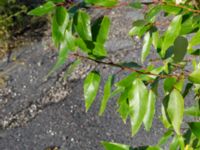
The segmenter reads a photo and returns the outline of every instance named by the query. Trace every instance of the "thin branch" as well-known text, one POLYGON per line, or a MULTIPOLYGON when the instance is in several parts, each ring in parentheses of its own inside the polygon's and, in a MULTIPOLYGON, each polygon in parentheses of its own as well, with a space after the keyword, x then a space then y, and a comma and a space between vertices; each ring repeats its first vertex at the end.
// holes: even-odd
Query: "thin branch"
POLYGON ((99 64, 101 64, 114 67, 120 68, 122 70, 134 72, 141 74, 154 76, 159 77, 162 79, 172 77, 178 78, 183 75, 181 74, 182 75, 172 74, 165 75, 161 74, 157 74, 149 72, 145 72, 129 67, 118 64, 111 62, 107 62, 99 60, 94 59, 87 56, 80 55, 76 53, 70 55, 73 57, 78 58, 84 60, 90 60, 99 64))

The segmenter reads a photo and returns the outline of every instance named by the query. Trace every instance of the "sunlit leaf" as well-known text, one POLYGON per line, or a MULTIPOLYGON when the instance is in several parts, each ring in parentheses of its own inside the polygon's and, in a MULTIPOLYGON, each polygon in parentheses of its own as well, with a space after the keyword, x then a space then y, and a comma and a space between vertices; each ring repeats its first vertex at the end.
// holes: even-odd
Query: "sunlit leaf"
POLYGON ((190 106, 192 107, 185 108, 184 113, 186 115, 190 116, 194 116, 199 117, 200 115, 200 110, 198 106, 190 106))
POLYGON ((117 102, 119 106, 118 110, 119 114, 125 124, 127 119, 127 118, 129 114, 129 110, 128 97, 128 93, 130 89, 131 88, 125 88, 124 93, 123 91, 119 98, 117 102))
POLYGON ((155 108, 156 96, 153 92, 153 91, 150 90, 148 96, 147 108, 146 113, 143 120, 144 125, 146 130, 149 131, 152 125, 153 119, 155 112, 155 108))
POLYGON ((47 2, 44 4, 28 12, 28 15, 42 16, 48 13, 53 10, 54 10, 55 5, 52 1, 48 1, 50 2, 47 2))
POLYGON ((183 16, 179 15, 175 17, 174 18, 168 28, 164 35, 164 40, 162 44, 162 48, 161 52, 162 56, 165 56, 166 50, 172 45, 179 34, 179 33, 181 29, 181 25, 182 17, 183 16))
POLYGON ((147 107, 148 99, 148 91, 146 87, 143 82, 139 79, 137 79, 133 81, 132 86, 129 92, 129 102, 130 116, 132 132, 132 135, 135 135, 138 131, 141 125, 145 115, 147 107))
POLYGON ((92 27, 92 36, 94 41, 103 45, 107 39, 109 31, 110 25, 110 20, 107 16, 103 16, 105 17, 102 17, 96 20, 92 27))
POLYGON ((85 11, 79 10, 78 15, 77 13, 74 19, 74 22, 76 30, 81 38, 84 40, 92 40, 91 25, 90 27, 91 23, 90 17, 85 11))
POLYGON ((102 99, 100 108, 99 113, 100 116, 103 115, 104 112, 106 108, 108 100, 109 100, 111 93, 111 89, 113 80, 113 76, 109 76, 108 79, 105 84, 104 88, 104 92, 103 99, 102 99))
POLYGON ((193 46, 200 44, 200 30, 197 32, 196 32, 194 36, 193 36, 189 42, 189 47, 188 45, 189 49, 192 49, 193 46))
POLYGON ((195 83, 200 84, 200 69, 196 69, 198 70, 195 70, 190 74, 188 78, 191 82, 195 83))
POLYGON ((155 7, 151 8, 151 10, 146 14, 145 18, 148 22, 149 21, 154 17, 161 11, 162 7, 161 5, 156 5, 155 7))
POLYGON ((175 89, 170 93, 169 98, 167 110, 168 115, 174 129, 178 135, 182 134, 180 132, 180 128, 182 123, 184 111, 184 100, 182 96, 178 90, 176 89, 175 89))
POLYGON ((158 144, 157 145, 161 146, 167 142, 173 134, 173 130, 169 129, 170 130, 167 130, 164 134, 159 140, 158 144))
POLYGON ((101 142, 105 149, 106 150, 131 150, 131 147, 127 145, 117 143, 107 142, 101 142))
POLYGON ((152 37, 151 39, 150 34, 151 33, 147 32, 144 37, 144 39, 142 51, 141 59, 142 63, 144 62, 150 51, 151 46, 152 42, 152 37))
POLYGON ((200 139, 200 122, 189 122, 188 124, 192 132, 196 137, 200 139))
POLYGON ((94 71, 93 71, 89 73, 86 78, 84 82, 84 93, 85 103, 86 111, 88 111, 94 101, 97 94, 100 82, 100 74, 98 72, 94 71))
POLYGON ((118 2, 118 0, 108 0, 104 1, 100 0, 83 0, 87 3, 94 4, 95 5, 107 7, 111 7, 117 4, 118 2))

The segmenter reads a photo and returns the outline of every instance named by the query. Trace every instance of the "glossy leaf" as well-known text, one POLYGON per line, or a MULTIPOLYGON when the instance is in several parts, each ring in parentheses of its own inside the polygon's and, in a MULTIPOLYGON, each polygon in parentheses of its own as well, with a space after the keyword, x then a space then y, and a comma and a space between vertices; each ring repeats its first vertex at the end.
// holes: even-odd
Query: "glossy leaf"
POLYGON ((117 143, 107 142, 101 142, 105 149, 106 150, 131 150, 131 147, 127 145, 117 143))
POLYGON ((159 139, 159 141, 157 145, 161 146, 167 142, 173 134, 173 130, 169 129, 169 130, 165 132, 163 136, 159 139))
POLYGON ((140 1, 136 1, 129 4, 129 6, 132 6, 130 7, 138 9, 142 8, 142 5, 140 1))
POLYGON ((159 32, 157 31, 155 32, 153 32, 152 35, 152 43, 155 49, 159 48, 158 47, 159 37, 159 32))
POLYGON ((196 137, 200 139, 200 122, 189 122, 188 124, 192 132, 196 137))
POLYGON ((161 118, 160 118, 165 128, 170 128, 171 126, 171 125, 168 118, 167 113, 167 107, 169 100, 169 95, 166 95, 163 100, 161 107, 161 114, 162 112, 161 118))
POLYGON ((185 108, 184 114, 189 116, 193 116, 200 117, 200 110, 198 106, 190 106, 192 107, 185 108))
POLYGON ((107 56, 107 51, 104 46, 105 45, 103 45, 99 43, 94 43, 95 47, 96 48, 92 49, 92 53, 95 57, 100 58, 105 58, 103 57, 107 56))
POLYGON ((129 101, 130 117, 131 123, 132 135, 135 135, 138 131, 141 125, 145 115, 147 107, 148 99, 148 91, 146 87, 143 82, 139 79, 137 79, 133 81, 132 86, 129 92, 129 101))
POLYGON ((80 10, 76 16, 75 17, 74 22, 76 30, 81 38, 84 40, 90 40, 88 41, 92 40, 91 25, 90 27, 91 23, 90 16, 85 12, 80 10))
POLYGON ((190 81, 193 83, 200 84, 200 69, 198 69, 194 71, 189 75, 188 80, 189 78, 189 82, 190 81))
POLYGON ((167 5, 162 5, 162 10, 168 13, 176 15, 181 11, 181 8, 175 6, 169 5, 165 4, 167 5))
POLYGON ((28 12, 28 15, 42 16, 48 13, 53 10, 54 10, 55 5, 52 1, 48 1, 50 2, 47 2, 44 4, 28 12))
POLYGON ((154 17, 161 11, 162 7, 161 5, 156 5, 155 7, 151 8, 151 10, 146 14, 145 18, 148 22, 149 21, 154 17))
POLYGON ((110 25, 110 21, 109 17, 105 16, 102 19, 102 17, 97 19, 92 27, 92 36, 94 41, 103 45, 106 41, 108 36, 110 25))
POLYGON ((176 89, 174 89, 170 94, 168 103, 167 112, 170 120, 174 129, 178 135, 182 134, 180 132, 180 128, 182 123, 184 111, 184 100, 182 96, 178 90, 176 89))
POLYGON ((66 19, 66 16, 68 18, 66 9, 63 7, 56 7, 56 13, 55 11, 56 21, 59 26, 63 25, 66 19))
POLYGON ((76 38, 75 42, 78 47, 84 52, 87 53, 92 53, 92 49, 88 48, 86 43, 85 42, 82 38, 76 38))
POLYGON ((162 48, 161 53, 162 56, 165 56, 166 50, 172 45, 173 45, 174 42, 177 37, 178 36, 181 29, 181 25, 182 17, 183 16, 179 15, 175 17, 174 18, 168 28, 164 35, 164 40, 162 44, 162 48))
POLYGON ((134 72, 135 73, 132 73, 125 77, 123 79, 116 83, 114 84, 118 87, 127 87, 131 86, 133 81, 137 78, 138 74, 134 72))
POLYGON ((177 150, 179 146, 179 143, 178 138, 179 137, 175 136, 170 144, 169 149, 170 150, 177 150))
POLYGON ((165 79, 163 85, 164 83, 164 89, 166 93, 169 92, 171 92, 174 86, 177 81, 176 78, 174 78, 170 77, 172 78, 167 78, 165 79))
POLYGON ((118 0, 108 0, 104 1, 100 0, 83 0, 87 3, 94 4, 95 5, 107 7, 111 7, 117 4, 118 2, 118 0))
POLYGON ((52 38, 54 42, 54 43, 58 48, 60 44, 64 39, 65 37, 65 31, 69 22, 69 16, 66 10, 64 9, 66 8, 60 7, 59 7, 55 10, 57 10, 55 14, 52 19, 52 38), (59 20, 59 24, 58 22, 59 20))
POLYGON ((151 46, 152 40, 152 39, 149 32, 147 32, 144 37, 144 39, 142 51, 141 60, 143 64, 146 58, 149 54, 151 46))
POLYGON ((129 114, 129 110, 128 97, 128 93, 130 89, 128 88, 126 88, 122 94, 120 96, 117 102, 118 102, 119 107, 118 110, 119 114, 122 119, 125 124, 127 119, 127 118, 129 114))
POLYGON ((197 32, 196 32, 194 36, 193 36, 189 42, 189 49, 192 49, 192 47, 197 45, 200 44, 200 30, 197 32))
POLYGON ((93 71, 89 73, 86 78, 84 82, 84 93, 85 103, 86 111, 88 111, 94 101, 97 94, 100 82, 100 74, 97 72, 93 71))
POLYGON ((113 80, 113 76, 109 76, 108 79, 105 84, 104 88, 104 92, 103 99, 102 99, 100 108, 99 113, 100 116, 103 115, 104 112, 106 108, 108 100, 109 100, 111 93, 112 84, 113 80))
POLYGON ((146 113, 143 120, 144 125, 146 130, 149 131, 152 126, 153 119, 155 112, 155 108, 156 96, 153 91, 150 90, 148 96, 147 108, 146 113))
POLYGON ((174 43, 173 54, 174 52, 174 59, 173 57, 175 63, 182 61, 187 51, 188 43, 187 39, 184 37, 180 36, 178 37, 177 37, 174 43))

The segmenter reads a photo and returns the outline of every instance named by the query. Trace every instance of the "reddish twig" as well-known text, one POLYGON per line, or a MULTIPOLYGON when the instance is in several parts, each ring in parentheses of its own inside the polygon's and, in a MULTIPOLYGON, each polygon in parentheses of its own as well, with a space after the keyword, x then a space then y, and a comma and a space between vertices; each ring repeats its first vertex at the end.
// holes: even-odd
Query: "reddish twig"
POLYGON ((129 67, 118 64, 111 62, 106 62, 99 60, 94 59, 86 56, 80 55, 76 53, 72 54, 71 55, 71 56, 81 59, 90 60, 99 64, 107 65, 110 66, 120 68, 122 70, 133 72, 135 72, 141 74, 154 76, 159 77, 162 79, 171 77, 180 78, 180 76, 182 76, 182 74, 180 75, 174 74, 162 75, 164 74, 157 74, 150 72, 145 72, 129 67))

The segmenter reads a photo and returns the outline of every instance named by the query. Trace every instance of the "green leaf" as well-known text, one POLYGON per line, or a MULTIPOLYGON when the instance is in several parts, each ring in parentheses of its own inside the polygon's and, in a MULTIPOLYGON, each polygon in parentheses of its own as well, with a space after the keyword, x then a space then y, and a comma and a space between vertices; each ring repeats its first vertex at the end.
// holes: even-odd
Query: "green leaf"
POLYGON ((185 87, 185 89, 182 95, 183 95, 184 98, 191 90, 190 90, 193 86, 193 84, 191 83, 187 83, 185 87))
POLYGON ((62 7, 56 7, 56 11, 55 14, 57 23, 59 26, 63 25, 66 19, 66 16, 68 19, 66 8, 62 7))
POLYGON ((148 91, 146 87, 143 82, 139 79, 137 79, 133 81, 132 86, 128 94, 129 100, 130 117, 131 123, 132 132, 132 136, 136 134, 138 131, 141 125, 145 115, 147 107, 148 99, 148 91))
POLYGON ((161 146, 167 142, 173 134, 173 130, 169 129, 170 130, 167 130, 164 134, 159 140, 158 144, 157 145, 161 146))
POLYGON ((164 89, 166 93, 169 92, 171 92, 174 86, 177 81, 176 78, 175 78, 169 77, 171 78, 167 78, 164 80, 164 84, 162 85, 164 85, 164 89))
POLYGON ((147 108, 146 113, 143 120, 144 125, 146 130, 149 131, 152 125, 153 119, 155 112, 155 108, 156 96, 153 91, 150 90, 148 96, 147 108))
POLYGON ((175 136, 170 144, 169 150, 177 150, 179 145, 178 137, 176 136, 175 136))
POLYGON ((134 72, 135 73, 132 73, 127 76, 118 82, 114 84, 118 87, 127 87, 131 86, 133 81, 137 78, 138 74, 134 72))
POLYGON ((52 28, 51 26, 52 33, 52 39, 56 47, 58 47, 63 38, 63 36, 61 32, 57 23, 56 16, 54 15, 52 19, 52 28))
POLYGON ((103 45, 106 41, 108 36, 110 25, 110 21, 109 17, 105 16, 102 19, 102 17, 96 20, 93 26, 92 27, 92 35, 93 41, 94 41, 103 45))
POLYGON ((173 50, 174 56, 173 60, 174 58, 174 62, 177 62, 175 63, 182 61, 187 51, 188 43, 187 39, 184 37, 181 36, 177 37, 174 43, 174 48, 173 50))
POLYGON ((171 127, 171 125, 167 117, 166 111, 166 107, 163 103, 161 107, 161 112, 162 114, 160 118, 165 128, 167 128, 171 127))
POLYGON ((56 12, 52 19, 52 38, 54 42, 54 43, 58 48, 60 44, 63 40, 65 40, 65 31, 69 22, 69 16, 66 10, 64 9, 66 8, 58 7, 56 12), (59 20, 59 24, 58 22, 59 20))
POLYGON ((84 82, 84 93, 85 103, 86 111, 88 111, 94 101, 95 98, 97 94, 101 78, 100 80, 100 74, 98 72, 94 71, 93 71, 89 73, 86 78, 84 82))
POLYGON ((194 71, 189 75, 188 80, 189 78, 189 82, 190 81, 197 84, 200 84, 200 69, 198 69, 194 71))
POLYGON ((90 16, 85 12, 81 10, 79 10, 78 14, 75 15, 74 24, 75 24, 75 28, 80 37, 84 40, 90 40, 88 41, 92 40, 91 28, 90 24, 91 26, 91 23, 90 16))
POLYGON ((102 142, 100 143, 104 146, 105 150, 131 150, 131 147, 127 145, 117 143, 107 142, 102 142))
POLYGON ((188 124, 192 132, 196 137, 200 139, 200 122, 189 122, 188 124))
POLYGON ((168 103, 167 112, 170 120, 174 129, 179 136, 181 134, 180 131, 181 124, 183 119, 184 109, 184 100, 182 96, 178 90, 176 89, 174 89, 170 94, 168 103))
POLYGON ((105 46, 99 43, 93 43, 95 44, 95 48, 92 50, 92 54, 96 57, 99 58, 103 58, 107 56, 107 50, 103 47, 105 46))
POLYGON ((190 116, 194 116, 199 117, 200 115, 200 110, 198 106, 192 106, 190 107, 185 109, 184 114, 190 116))
POLYGON ((108 79, 105 84, 104 88, 104 92, 103 99, 102 99, 100 108, 99 113, 100 116, 103 115, 104 112, 106 108, 108 100, 109 100, 111 93, 112 84, 113 80, 113 76, 109 76, 108 79))
POLYGON ((108 0, 104 1, 100 0, 83 0, 87 3, 92 4, 105 7, 110 7, 115 6, 118 2, 118 0, 108 0))
POLYGON ((81 38, 77 38, 75 41, 76 44, 83 52, 88 53, 92 53, 92 50, 91 49, 87 47, 87 45, 83 39, 81 38))
POLYGON ((197 31, 199 32, 196 32, 194 36, 193 36, 189 42, 189 47, 188 45, 189 49, 190 49, 194 48, 192 47, 198 45, 200 42, 200 30, 197 31))
POLYGON ((168 28, 164 35, 164 40, 162 44, 162 48, 161 53, 162 56, 165 56, 166 51, 171 45, 172 47, 172 45, 179 34, 179 33, 181 29, 181 25, 182 17, 183 16, 179 15, 175 17, 174 18, 171 22, 171 23, 168 28))
POLYGON ((145 20, 149 21, 154 17, 162 10, 162 6, 160 5, 156 5, 155 7, 151 8, 151 9, 145 16, 145 20))
POLYGON ((144 39, 142 51, 141 60, 143 64, 146 58, 149 54, 151 46, 152 40, 151 36, 150 38, 150 34, 151 33, 147 32, 144 37, 144 39))
POLYGON ((55 9, 53 8, 56 6, 53 2, 49 1, 50 2, 47 2, 44 4, 28 12, 28 15, 41 16, 42 16, 55 9))
POLYGON ((117 102, 119 106, 118 111, 120 115, 120 116, 125 124, 127 119, 127 118, 129 114, 129 110, 128 99, 128 95, 130 88, 125 88, 124 92, 121 94, 117 102))
POLYGON ((110 98, 111 98, 117 95, 118 94, 122 93, 124 91, 124 87, 117 87, 114 91, 113 90, 110 96, 110 98))
POLYGON ((150 146, 145 150, 161 150, 163 149, 157 146, 150 146))
POLYGON ((131 6, 133 8, 139 9, 142 8, 142 5, 140 1, 134 1, 136 2, 132 2, 128 5, 131 6))
POLYGON ((153 32, 152 35, 152 43, 155 49, 159 48, 158 47, 159 39, 159 32, 157 31, 155 32, 153 32))
POLYGON ((181 8, 175 6, 164 4, 166 5, 162 5, 162 10, 168 13, 176 15, 181 11, 181 8))

